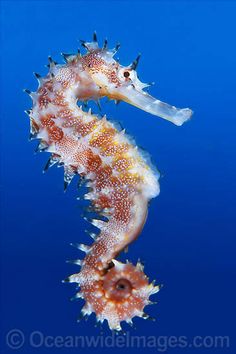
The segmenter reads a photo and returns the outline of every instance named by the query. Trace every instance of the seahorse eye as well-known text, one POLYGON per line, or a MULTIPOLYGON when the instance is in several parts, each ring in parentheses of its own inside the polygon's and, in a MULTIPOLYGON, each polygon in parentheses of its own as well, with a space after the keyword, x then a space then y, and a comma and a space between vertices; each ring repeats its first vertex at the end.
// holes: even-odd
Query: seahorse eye
POLYGON ((125 71, 123 75, 124 75, 125 78, 128 78, 130 76, 130 72, 129 71, 125 71))

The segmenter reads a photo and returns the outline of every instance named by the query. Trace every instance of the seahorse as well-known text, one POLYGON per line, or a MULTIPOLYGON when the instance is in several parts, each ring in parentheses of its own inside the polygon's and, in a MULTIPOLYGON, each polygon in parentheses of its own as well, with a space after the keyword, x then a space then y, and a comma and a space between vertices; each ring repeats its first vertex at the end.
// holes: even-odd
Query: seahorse
POLYGON ((107 321, 111 330, 120 331, 122 320, 132 325, 132 319, 136 316, 146 319, 150 316, 144 313, 144 307, 151 303, 150 296, 158 292, 161 287, 149 281, 139 260, 135 266, 131 262, 122 263, 115 258, 133 241, 138 237, 145 223, 149 201, 159 194, 159 173, 152 165, 149 158, 137 147, 132 139, 104 116, 92 114, 91 109, 86 111, 83 106, 90 100, 98 101, 105 96, 111 100, 126 102, 154 115, 167 119, 177 125, 181 125, 191 117, 192 111, 188 108, 180 109, 162 102, 152 97, 145 89, 148 85, 139 80, 136 69, 139 61, 140 55, 128 66, 122 66, 114 57, 119 48, 119 44, 113 49, 109 49, 107 39, 100 48, 95 33, 92 42, 81 41, 86 53, 62 54, 66 63, 58 64, 49 57, 49 72, 44 78, 35 73, 39 83, 37 91, 24 90, 31 96, 33 102, 32 109, 26 111, 30 118, 30 139, 39 139, 38 151, 47 151, 51 154, 44 171, 56 164, 64 166, 64 188, 66 188, 77 173, 85 183, 88 189, 83 198, 90 202, 89 211, 96 214, 96 218, 87 219, 99 232, 90 234, 95 241, 90 245, 78 244, 75 245, 86 254, 84 260, 76 260, 71 262, 80 266, 80 272, 69 276, 65 281, 77 284, 79 290, 74 299, 84 298, 85 303, 81 311, 82 316, 87 316, 94 312, 98 322, 107 321), (79 107, 78 102, 84 103, 79 107))

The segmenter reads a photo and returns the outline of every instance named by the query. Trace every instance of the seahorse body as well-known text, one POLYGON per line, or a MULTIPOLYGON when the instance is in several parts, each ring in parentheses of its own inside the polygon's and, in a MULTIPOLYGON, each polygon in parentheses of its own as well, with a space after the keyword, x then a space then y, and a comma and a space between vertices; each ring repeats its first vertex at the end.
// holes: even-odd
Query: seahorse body
POLYGON ((85 259, 73 261, 82 267, 80 272, 69 277, 66 281, 78 283, 80 290, 74 298, 82 298, 86 301, 81 313, 85 316, 95 312, 98 321, 107 320, 110 329, 121 330, 121 321, 132 322, 133 316, 148 317, 143 311, 144 307, 150 303, 149 296, 159 291, 159 287, 148 281, 140 261, 135 266, 130 263, 124 264, 115 260, 116 256, 132 241, 140 234, 146 218, 148 201, 159 194, 158 172, 153 168, 124 131, 118 131, 114 124, 106 119, 85 111, 77 105, 77 101, 97 100, 105 96, 117 100, 123 100, 154 114, 159 115, 180 125, 191 116, 191 111, 187 109, 180 110, 154 99, 143 90, 147 85, 140 82, 135 71, 139 57, 129 67, 122 67, 112 58, 118 49, 108 50, 106 40, 103 48, 99 48, 95 34, 93 42, 82 42, 87 50, 86 54, 64 55, 66 63, 58 66, 50 57, 49 73, 43 78, 36 74, 39 84, 37 91, 32 93, 27 90, 33 101, 33 108, 28 112, 31 124, 31 136, 40 140, 38 149, 52 153, 45 169, 57 163, 63 164, 65 172, 64 182, 66 187, 77 173, 86 180, 90 191, 83 197, 90 201, 91 210, 97 212, 98 218, 89 220, 100 231, 99 235, 92 234, 95 242, 90 246, 81 244, 77 247, 86 253, 85 259))

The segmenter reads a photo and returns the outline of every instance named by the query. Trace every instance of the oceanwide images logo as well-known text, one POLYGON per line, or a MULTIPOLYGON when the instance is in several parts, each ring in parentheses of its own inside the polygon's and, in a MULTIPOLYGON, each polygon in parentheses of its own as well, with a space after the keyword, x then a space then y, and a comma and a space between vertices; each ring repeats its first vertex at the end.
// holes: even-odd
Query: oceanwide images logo
POLYGON ((165 352, 169 349, 179 348, 186 349, 195 348, 193 349, 204 348, 206 349, 211 348, 229 348, 230 344, 230 340, 229 336, 196 336, 192 337, 182 336, 136 336, 128 332, 121 334, 112 333, 111 335, 85 336, 55 336, 47 335, 41 331, 35 330, 30 333, 25 333, 20 329, 11 329, 6 333, 5 342, 7 347, 13 350, 18 350, 24 347, 33 348, 112 348, 156 348, 157 351, 161 352, 165 352))

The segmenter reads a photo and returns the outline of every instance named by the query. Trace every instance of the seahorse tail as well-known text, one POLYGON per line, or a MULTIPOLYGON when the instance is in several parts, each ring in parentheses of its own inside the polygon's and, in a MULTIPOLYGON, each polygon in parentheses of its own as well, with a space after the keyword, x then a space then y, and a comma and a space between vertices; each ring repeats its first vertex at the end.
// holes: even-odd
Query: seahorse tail
POLYGON ((78 273, 72 275, 66 279, 67 282, 76 283, 80 286, 80 291, 75 295, 74 299, 82 298, 86 301, 81 313, 81 317, 87 316, 94 312, 99 322, 107 321, 110 329, 120 331, 122 321, 132 324, 133 317, 137 316, 145 318, 150 317, 144 311, 144 307, 151 303, 150 296, 159 291, 160 286, 154 286, 154 283, 150 283, 143 270, 143 266, 139 260, 135 266, 128 262, 122 263, 114 259, 122 250, 139 235, 146 218, 147 202, 142 194, 134 193, 130 209, 126 207, 129 205, 128 200, 123 200, 123 209, 120 210, 120 204, 115 204, 113 211, 107 223, 100 220, 91 220, 92 224, 101 230, 100 234, 96 236, 95 241, 91 246, 87 246, 79 244, 74 245, 79 249, 85 252, 87 256, 81 261, 76 259, 73 263, 80 265, 82 270, 78 273), (119 215, 121 220, 125 219, 125 215, 131 214, 131 221, 123 225, 116 216, 119 215))
POLYGON ((128 262, 125 264, 113 259, 107 268, 101 274, 94 268, 86 267, 82 268, 81 272, 70 276, 67 281, 77 283, 80 287, 80 291, 76 293, 73 299, 83 298, 86 301, 81 311, 80 319, 88 316, 94 312, 98 322, 103 323, 106 319, 110 329, 120 331, 122 320, 132 325, 132 319, 136 316, 146 319, 150 317, 144 311, 144 307, 152 303, 149 298, 153 294, 157 293, 160 289, 159 285, 155 286, 154 283, 149 283, 147 276, 143 273, 143 266, 139 260, 135 266, 128 262), (90 281, 86 281, 88 276, 90 281))

